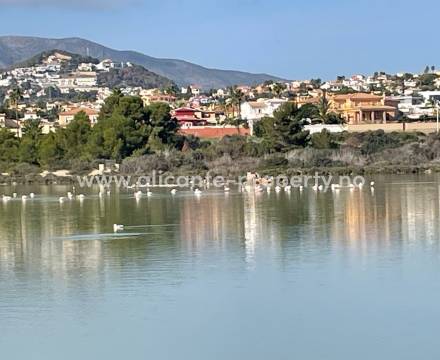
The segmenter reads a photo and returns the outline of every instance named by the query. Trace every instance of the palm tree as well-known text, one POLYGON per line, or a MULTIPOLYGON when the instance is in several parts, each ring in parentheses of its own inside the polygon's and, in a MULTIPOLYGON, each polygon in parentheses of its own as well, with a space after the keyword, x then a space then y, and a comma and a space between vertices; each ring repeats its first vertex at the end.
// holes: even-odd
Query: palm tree
POLYGON ((232 125, 234 125, 238 128, 243 121, 241 119, 241 104, 245 98, 243 91, 242 91, 236 87, 238 86, 234 86, 229 89, 230 99, 230 103, 232 107, 232 119, 228 122, 232 125), (238 112, 238 116, 236 118, 235 115, 235 108, 236 107, 238 112))
POLYGON ((21 90, 19 87, 13 89, 9 97, 10 101, 10 105, 15 109, 16 120, 18 120, 18 105, 20 101, 23 98, 21 90))
POLYGON ((330 111, 330 101, 327 99, 325 91, 323 95, 320 99, 318 104, 319 118, 325 123, 328 118, 330 111))
POLYGON ((236 87, 238 86, 235 86, 230 88, 230 96, 232 108, 233 117, 235 117, 235 113, 234 106, 237 106, 238 112, 238 117, 241 118, 241 103, 245 98, 244 94, 241 90, 236 87))

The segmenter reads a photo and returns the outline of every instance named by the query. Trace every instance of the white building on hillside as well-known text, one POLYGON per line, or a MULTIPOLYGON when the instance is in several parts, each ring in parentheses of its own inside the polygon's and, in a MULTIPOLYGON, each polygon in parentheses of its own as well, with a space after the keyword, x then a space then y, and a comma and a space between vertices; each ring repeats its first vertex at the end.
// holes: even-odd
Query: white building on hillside
POLYGON ((241 115, 242 119, 248 121, 249 126, 251 130, 251 134, 253 134, 253 127, 254 123, 267 116, 272 117, 274 112, 284 103, 288 101, 284 99, 259 99, 256 101, 251 101, 245 102, 240 105, 241 115))

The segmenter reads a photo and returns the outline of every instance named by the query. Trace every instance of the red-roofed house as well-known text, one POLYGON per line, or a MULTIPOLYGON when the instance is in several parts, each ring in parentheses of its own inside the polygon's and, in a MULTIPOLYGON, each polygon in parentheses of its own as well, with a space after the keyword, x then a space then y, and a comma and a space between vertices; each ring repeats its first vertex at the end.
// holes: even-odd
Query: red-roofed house
POLYGON ((208 124, 208 121, 202 117, 202 110, 193 109, 188 107, 184 107, 176 109, 172 112, 172 116, 176 118, 181 128, 189 128, 195 126, 204 126, 208 124))

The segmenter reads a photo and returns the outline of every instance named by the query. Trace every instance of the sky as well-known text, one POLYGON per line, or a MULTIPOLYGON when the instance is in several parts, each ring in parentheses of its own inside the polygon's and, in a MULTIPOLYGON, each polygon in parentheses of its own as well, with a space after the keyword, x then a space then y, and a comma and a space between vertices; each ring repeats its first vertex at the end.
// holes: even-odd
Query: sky
POLYGON ((338 75, 369 74, 375 71, 398 72, 420 72, 428 65, 440 65, 437 61, 440 51, 436 37, 440 2, 436 0, 235 0, 69 0, 0 0, 0 35, 23 35, 55 38, 70 37, 82 37, 119 50, 135 50, 154 57, 182 59, 208 67, 239 70, 276 75, 286 79, 306 79, 310 78, 333 79, 338 75))

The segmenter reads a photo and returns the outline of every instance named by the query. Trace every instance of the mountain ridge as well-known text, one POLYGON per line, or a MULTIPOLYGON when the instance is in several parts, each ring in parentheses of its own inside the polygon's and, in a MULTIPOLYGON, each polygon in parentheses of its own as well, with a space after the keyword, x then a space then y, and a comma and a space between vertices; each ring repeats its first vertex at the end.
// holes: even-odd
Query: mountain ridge
POLYGON ((90 56, 101 60, 109 58, 115 61, 131 62, 142 66, 152 72, 168 78, 181 86, 186 86, 192 84, 200 85, 204 89, 225 87, 235 85, 255 85, 268 80, 280 81, 283 79, 267 74, 258 74, 239 71, 207 68, 184 60, 152 57, 133 50, 116 50, 86 39, 75 37, 57 39, 38 37, 7 35, 9 36, 0 36, 0 67, 7 67, 28 59, 42 52, 57 49, 66 51, 84 56, 90 56))

